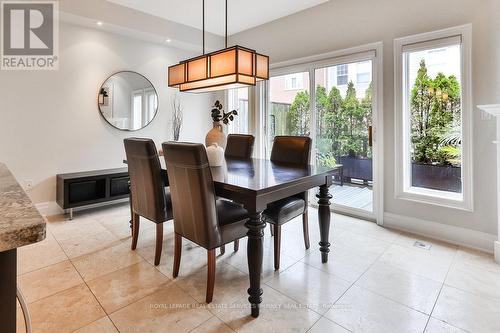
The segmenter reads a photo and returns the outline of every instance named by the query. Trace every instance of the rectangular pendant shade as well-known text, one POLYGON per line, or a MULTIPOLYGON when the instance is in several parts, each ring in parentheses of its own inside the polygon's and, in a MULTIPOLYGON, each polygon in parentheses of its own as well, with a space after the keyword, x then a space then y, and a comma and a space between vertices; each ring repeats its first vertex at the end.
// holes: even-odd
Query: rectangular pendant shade
POLYGON ((168 68, 168 83, 169 87, 175 87, 184 92, 192 91, 201 92, 220 90, 248 86, 254 86, 257 81, 266 80, 269 78, 269 59, 267 56, 258 54, 253 50, 238 46, 235 46, 190 59, 168 68))

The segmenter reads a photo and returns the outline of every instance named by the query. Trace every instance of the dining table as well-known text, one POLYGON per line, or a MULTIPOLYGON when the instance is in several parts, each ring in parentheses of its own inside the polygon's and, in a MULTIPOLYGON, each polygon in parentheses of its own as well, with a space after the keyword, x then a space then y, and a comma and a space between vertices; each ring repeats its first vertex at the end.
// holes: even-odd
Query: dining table
MULTIPOLYGON (((318 206, 318 216, 320 236, 319 249, 322 262, 327 263, 330 249, 329 234, 331 214, 330 207, 332 198, 329 189, 332 184, 334 175, 341 166, 330 167, 310 165, 306 167, 290 164, 274 163, 269 160, 256 158, 246 159, 225 158, 221 166, 211 167, 212 176, 216 195, 223 198, 229 199, 242 205, 249 213, 249 218, 245 225, 248 229, 247 255, 250 285, 248 291, 251 313, 252 317, 257 318, 259 314, 259 306, 262 301, 263 293, 261 286, 261 279, 263 256, 264 229, 267 225, 262 215, 268 204, 312 189, 319 188, 316 195, 318 206)), ((163 176, 165 180, 165 185, 168 186, 168 178, 163 158, 161 159, 163 176)))

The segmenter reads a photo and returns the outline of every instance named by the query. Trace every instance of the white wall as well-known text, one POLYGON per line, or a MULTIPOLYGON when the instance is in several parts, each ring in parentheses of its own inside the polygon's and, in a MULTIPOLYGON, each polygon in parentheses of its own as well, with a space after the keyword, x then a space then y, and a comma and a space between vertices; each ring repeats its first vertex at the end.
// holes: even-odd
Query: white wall
MULTIPOLYGON (((192 54, 164 46, 149 43, 97 30, 66 24, 60 24, 60 69, 56 71, 0 71, 0 160, 8 165, 20 183, 33 179, 34 186, 30 194, 35 203, 55 201, 55 175, 61 173, 119 167, 123 167, 122 161, 125 155, 123 145, 123 138, 135 136, 153 138, 158 146, 164 141, 172 139, 171 120, 171 102, 175 90, 167 87, 167 67, 192 54), (135 132, 122 132, 111 127, 100 115, 97 106, 97 93, 102 83, 110 74, 121 70, 130 70, 139 72, 151 80, 159 95, 159 111, 153 122, 145 129, 135 132)), ((181 140, 203 142, 205 135, 211 126, 210 107, 216 99, 212 94, 181 94, 185 119, 181 132, 181 140)))
POLYGON ((473 105, 500 103, 500 1, 495 0, 333 0, 327 3, 296 14, 232 36, 231 42, 250 47, 270 56, 272 63, 338 50, 379 41, 384 41, 384 111, 384 128, 385 212, 456 226, 493 234, 497 233, 496 212, 496 165, 495 148, 492 142, 495 136, 495 125, 493 120, 484 120, 477 109, 473 108, 474 182, 474 212, 468 212, 394 199, 394 79, 393 42, 395 38, 471 23, 473 24, 473 105))

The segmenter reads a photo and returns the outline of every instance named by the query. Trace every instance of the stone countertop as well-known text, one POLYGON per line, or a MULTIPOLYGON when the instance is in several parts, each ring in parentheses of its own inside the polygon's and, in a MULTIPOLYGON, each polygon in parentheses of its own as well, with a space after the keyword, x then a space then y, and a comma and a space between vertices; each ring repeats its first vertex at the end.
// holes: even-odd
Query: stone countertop
POLYGON ((0 163, 0 252, 9 250, 41 241, 46 238, 46 226, 45 221, 20 185, 18 183, 5 164, 0 163))

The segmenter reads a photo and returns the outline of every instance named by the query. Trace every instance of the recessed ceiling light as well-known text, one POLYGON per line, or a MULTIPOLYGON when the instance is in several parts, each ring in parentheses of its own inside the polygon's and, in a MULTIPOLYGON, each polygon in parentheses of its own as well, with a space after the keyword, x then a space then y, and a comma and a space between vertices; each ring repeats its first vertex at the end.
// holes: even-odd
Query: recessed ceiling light
POLYGON ((172 40, 169 38, 167 38, 166 41, 168 43, 170 43, 172 40))
POLYGON ((103 24, 103 22, 102 21, 98 21, 95 23, 99 26, 102 26, 103 24))

